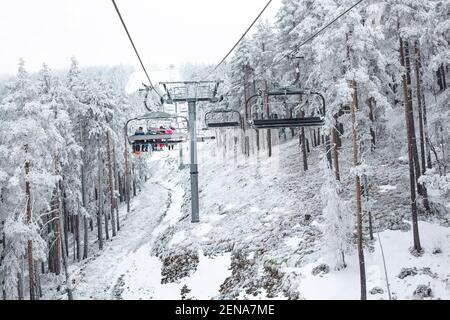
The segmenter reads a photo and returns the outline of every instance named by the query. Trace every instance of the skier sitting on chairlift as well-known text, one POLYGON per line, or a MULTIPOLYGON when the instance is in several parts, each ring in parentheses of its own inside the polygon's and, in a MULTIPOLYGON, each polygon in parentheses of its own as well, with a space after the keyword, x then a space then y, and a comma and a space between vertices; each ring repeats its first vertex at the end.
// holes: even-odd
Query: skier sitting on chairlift
MULTIPOLYGON (((168 127, 170 128, 165 130, 165 134, 172 135, 174 130, 176 129, 174 128, 171 126, 172 127, 168 127)), ((169 151, 174 149, 174 145, 173 143, 169 143, 168 146, 169 151)))
MULTIPOLYGON (((157 144, 158 150, 162 151, 164 147, 164 144, 163 144, 161 139, 158 139, 156 140, 157 144)), ((164 126, 161 125, 157 132, 157 134, 165 134, 165 130, 164 126)))
MULTIPOLYGON (((141 150, 141 145, 145 144, 144 143, 144 140, 135 140, 137 141, 133 142, 133 152, 139 154, 141 150)), ((139 127, 137 131, 136 129, 135 135, 145 135, 143 128, 144 127, 139 127)))
MULTIPOLYGON (((151 150, 154 151, 155 151, 156 147, 156 143, 155 145, 156 140, 154 139, 149 139, 151 140, 146 140, 147 144, 149 144, 151 146, 151 150)), ((149 128, 148 127, 146 135, 147 134, 148 135, 156 135, 157 133, 153 128, 149 128)))

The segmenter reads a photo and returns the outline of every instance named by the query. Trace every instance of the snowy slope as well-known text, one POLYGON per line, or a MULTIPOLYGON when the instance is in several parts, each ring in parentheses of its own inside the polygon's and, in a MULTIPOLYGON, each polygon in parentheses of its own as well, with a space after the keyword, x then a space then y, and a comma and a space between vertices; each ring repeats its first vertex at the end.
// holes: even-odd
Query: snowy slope
MULTIPOLYGON (((274 150, 274 157, 268 158, 264 149, 247 159, 240 155, 239 144, 235 157, 231 138, 236 134, 229 131, 227 135, 227 152, 222 146, 223 140, 212 141, 200 145, 199 154, 201 223, 190 224, 189 169, 178 170, 178 151, 155 153, 151 159, 151 177, 132 205, 132 211, 125 221, 123 229, 115 239, 108 243, 104 251, 92 260, 80 266, 80 279, 74 293, 80 299, 178 299, 182 298, 205 299, 288 299, 359 299, 359 275, 357 255, 353 254, 346 256, 347 268, 339 271, 330 268, 324 272, 315 272, 318 266, 329 262, 323 252, 322 231, 323 226, 322 205, 320 190, 322 184, 321 161, 323 146, 316 148, 310 156, 310 171, 302 172, 297 139, 282 141, 274 150)), ((387 168, 380 173, 372 194, 378 204, 374 207, 375 230, 380 231, 392 299, 416 299, 413 293, 419 285, 430 286, 433 299, 450 299, 450 231, 445 219, 433 220, 423 216, 419 225, 425 254, 416 258, 408 252, 413 239, 410 230, 407 190, 407 170, 395 153, 387 155, 381 151, 374 156, 379 163, 387 168)), ((368 287, 370 299, 389 299, 379 241, 375 235, 375 242, 368 241, 365 250, 368 287)), ((352 211, 352 194, 348 192, 348 210, 352 211)), ((343 181, 343 189, 352 187, 352 180, 343 181)))

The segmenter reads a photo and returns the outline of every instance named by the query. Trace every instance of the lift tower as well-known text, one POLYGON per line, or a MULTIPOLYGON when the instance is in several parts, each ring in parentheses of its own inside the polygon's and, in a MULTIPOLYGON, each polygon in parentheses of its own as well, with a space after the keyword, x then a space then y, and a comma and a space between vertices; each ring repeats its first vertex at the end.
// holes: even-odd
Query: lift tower
POLYGON ((224 81, 182 81, 180 82, 165 82, 159 83, 163 86, 166 93, 161 99, 161 103, 167 102, 168 103, 187 102, 188 104, 190 145, 190 169, 191 191, 191 206, 192 210, 191 215, 191 221, 194 223, 199 222, 199 202, 198 179, 197 145, 196 102, 206 102, 215 103, 220 101, 222 97, 220 99, 216 97, 219 85, 224 81))

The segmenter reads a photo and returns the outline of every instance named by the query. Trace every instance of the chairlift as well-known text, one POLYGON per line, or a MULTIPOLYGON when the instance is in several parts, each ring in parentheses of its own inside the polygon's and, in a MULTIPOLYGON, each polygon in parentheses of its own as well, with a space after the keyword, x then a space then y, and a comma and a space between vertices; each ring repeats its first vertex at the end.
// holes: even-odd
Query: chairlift
MULTIPOLYGON (((250 126, 255 129, 273 129, 291 127, 307 127, 322 126, 324 125, 325 107, 325 100, 322 94, 312 91, 297 90, 295 89, 293 90, 285 88, 278 91, 270 91, 266 93, 269 97, 272 96, 302 95, 307 95, 311 94, 316 95, 320 97, 322 102, 322 107, 319 111, 320 116, 298 117, 293 118, 275 119, 258 119, 254 118, 248 121, 250 126)), ((246 106, 250 100, 258 96, 262 96, 262 92, 260 92, 252 96, 246 101, 246 106)))
POLYGON ((152 127, 154 128, 147 127, 145 132, 144 130, 135 132, 134 134, 130 134, 129 129, 129 124, 133 122, 145 120, 155 121, 156 120, 160 121, 181 119, 188 123, 188 118, 163 112, 151 112, 142 116, 131 119, 126 122, 125 129, 128 141, 133 147, 133 153, 139 156, 143 152, 149 152, 149 145, 161 144, 166 145, 171 145, 186 142, 187 140, 188 134, 187 130, 183 132, 175 132, 178 128, 164 128, 152 127))
POLYGON ((235 110, 227 109, 220 109, 218 110, 214 110, 208 111, 205 115, 205 129, 214 128, 233 128, 240 127, 241 123, 241 116, 239 112, 235 110), (214 115, 230 115, 228 114, 233 114, 238 116, 234 119, 226 121, 213 121, 209 119, 212 118, 207 116, 214 115))

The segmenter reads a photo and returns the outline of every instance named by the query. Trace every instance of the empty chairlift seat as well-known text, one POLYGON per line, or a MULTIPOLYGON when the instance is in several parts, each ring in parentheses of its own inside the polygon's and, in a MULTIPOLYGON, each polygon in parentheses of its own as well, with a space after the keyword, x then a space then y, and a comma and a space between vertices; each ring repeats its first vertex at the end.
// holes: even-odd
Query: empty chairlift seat
MULTIPOLYGON (((275 96, 285 96, 296 95, 315 95, 319 97, 322 103, 322 106, 319 110, 320 116, 314 116, 298 118, 272 119, 256 119, 254 118, 248 121, 248 123, 252 128, 257 129, 270 129, 296 127, 306 127, 323 126, 325 122, 324 120, 325 110, 325 100, 322 94, 318 92, 301 90, 293 88, 283 88, 276 91, 269 91, 265 93, 268 97, 275 96)), ((247 99, 245 103, 247 108, 249 103, 254 98, 263 96, 263 92, 261 90, 259 93, 255 94, 247 99)), ((252 112, 251 106, 249 111, 252 112)))
POLYGON ((240 127, 241 121, 241 117, 239 112, 235 110, 224 109, 226 110, 214 110, 210 111, 205 114, 205 124, 206 128, 233 128, 240 127), (212 115, 221 116, 222 119, 220 121, 216 118, 215 120, 212 115))
POLYGON ((324 125, 324 121, 323 117, 306 117, 302 118, 297 118, 275 119, 271 119, 263 120, 265 119, 260 120, 256 119, 249 121, 249 124, 254 128, 258 129, 262 129, 269 128, 267 129, 275 128, 298 127, 305 127, 322 126, 324 125))

